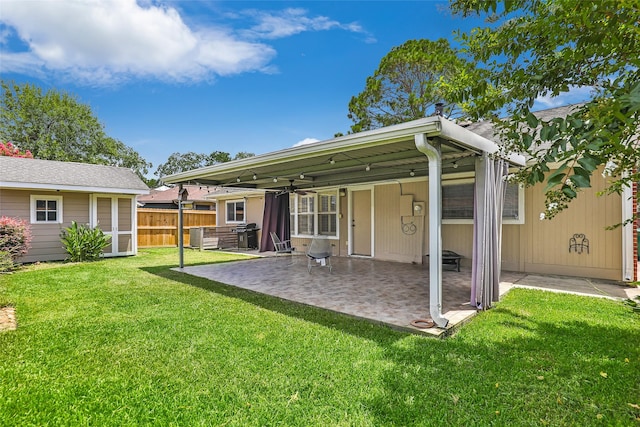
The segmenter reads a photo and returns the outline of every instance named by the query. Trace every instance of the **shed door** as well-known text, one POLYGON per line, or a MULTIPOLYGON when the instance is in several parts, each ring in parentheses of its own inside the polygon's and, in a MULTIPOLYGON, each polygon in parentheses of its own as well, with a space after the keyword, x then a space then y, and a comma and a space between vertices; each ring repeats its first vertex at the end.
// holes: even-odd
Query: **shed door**
POLYGON ((105 234, 111 236, 111 244, 104 249, 105 256, 134 255, 136 250, 134 230, 135 218, 135 210, 134 198, 125 196, 98 195, 94 196, 93 211, 93 226, 99 226, 105 234))
POLYGON ((364 190, 356 190, 351 192, 351 204, 352 208, 351 217, 351 234, 352 246, 351 255, 371 256, 372 252, 371 248, 372 244, 371 232, 372 228, 371 205, 371 190, 368 189, 364 190))

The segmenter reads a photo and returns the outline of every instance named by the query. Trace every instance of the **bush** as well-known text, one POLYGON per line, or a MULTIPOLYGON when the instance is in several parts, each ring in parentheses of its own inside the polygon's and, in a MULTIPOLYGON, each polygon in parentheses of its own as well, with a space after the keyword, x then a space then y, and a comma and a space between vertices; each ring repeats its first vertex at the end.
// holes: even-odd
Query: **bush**
MULTIPOLYGON (((24 220, 17 218, 2 216, 0 219, 0 253, 7 252, 12 264, 14 264, 18 258, 26 254, 29 249, 32 236, 29 224, 24 220)), ((6 256, 4 256, 3 265, 6 263, 6 256)))
POLYGON ((87 225, 79 225, 73 220, 71 226, 62 231, 61 236, 61 240, 69 256, 68 259, 73 262, 92 261, 97 260, 102 254, 105 247, 109 245, 110 241, 110 236, 105 235, 99 227, 91 228, 87 225))
POLYGON ((2 272, 6 272, 11 271, 14 267, 14 263, 9 253, 5 251, 0 251, 0 273, 2 272))

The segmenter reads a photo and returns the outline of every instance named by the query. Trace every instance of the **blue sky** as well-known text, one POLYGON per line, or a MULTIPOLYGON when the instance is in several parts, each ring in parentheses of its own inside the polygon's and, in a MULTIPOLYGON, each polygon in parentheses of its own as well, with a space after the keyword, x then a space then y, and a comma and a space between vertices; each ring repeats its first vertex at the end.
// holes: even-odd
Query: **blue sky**
MULTIPOLYGON (((36 84, 46 90, 52 88, 77 95, 80 102, 90 105, 109 135, 132 147, 154 165, 151 172, 172 153, 192 151, 206 153, 214 151, 263 153, 287 148, 304 141, 329 139, 337 132, 346 133, 352 123, 347 117, 349 100, 364 88, 366 77, 372 75, 382 58, 391 48, 411 39, 443 37, 453 41, 453 30, 467 31, 483 22, 449 16, 446 2, 415 1, 159 1, 111 0, 107 1, 61 0, 0 0, 0 71, 3 79, 36 84)), ((540 107, 562 105, 563 100, 540 99, 540 107)))

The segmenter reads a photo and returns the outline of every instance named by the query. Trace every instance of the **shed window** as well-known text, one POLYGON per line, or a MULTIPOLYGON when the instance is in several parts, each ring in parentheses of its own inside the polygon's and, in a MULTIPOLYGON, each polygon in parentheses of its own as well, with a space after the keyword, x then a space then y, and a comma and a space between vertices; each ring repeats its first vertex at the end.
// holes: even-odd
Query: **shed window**
POLYGON ((44 196, 32 195, 30 199, 30 219, 32 224, 43 223, 63 223, 62 212, 62 196, 44 196))

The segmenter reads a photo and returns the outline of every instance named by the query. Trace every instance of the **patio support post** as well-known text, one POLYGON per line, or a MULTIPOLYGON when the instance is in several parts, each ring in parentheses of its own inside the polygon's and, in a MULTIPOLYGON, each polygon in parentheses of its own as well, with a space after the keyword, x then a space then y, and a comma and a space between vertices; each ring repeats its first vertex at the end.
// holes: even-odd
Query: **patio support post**
POLYGON ((183 205, 184 189, 182 184, 179 184, 178 199, 178 237, 179 259, 179 268, 184 268, 184 253, 183 218, 183 205))
POLYGON ((449 320, 443 317, 441 312, 442 308, 442 247, 441 224, 442 213, 441 196, 441 173, 442 171, 440 143, 430 144, 427 138, 426 134, 417 134, 414 136, 416 148, 428 157, 429 183, 429 249, 430 255, 429 271, 430 301, 430 312, 432 319, 438 327, 444 328, 448 325, 449 320))

